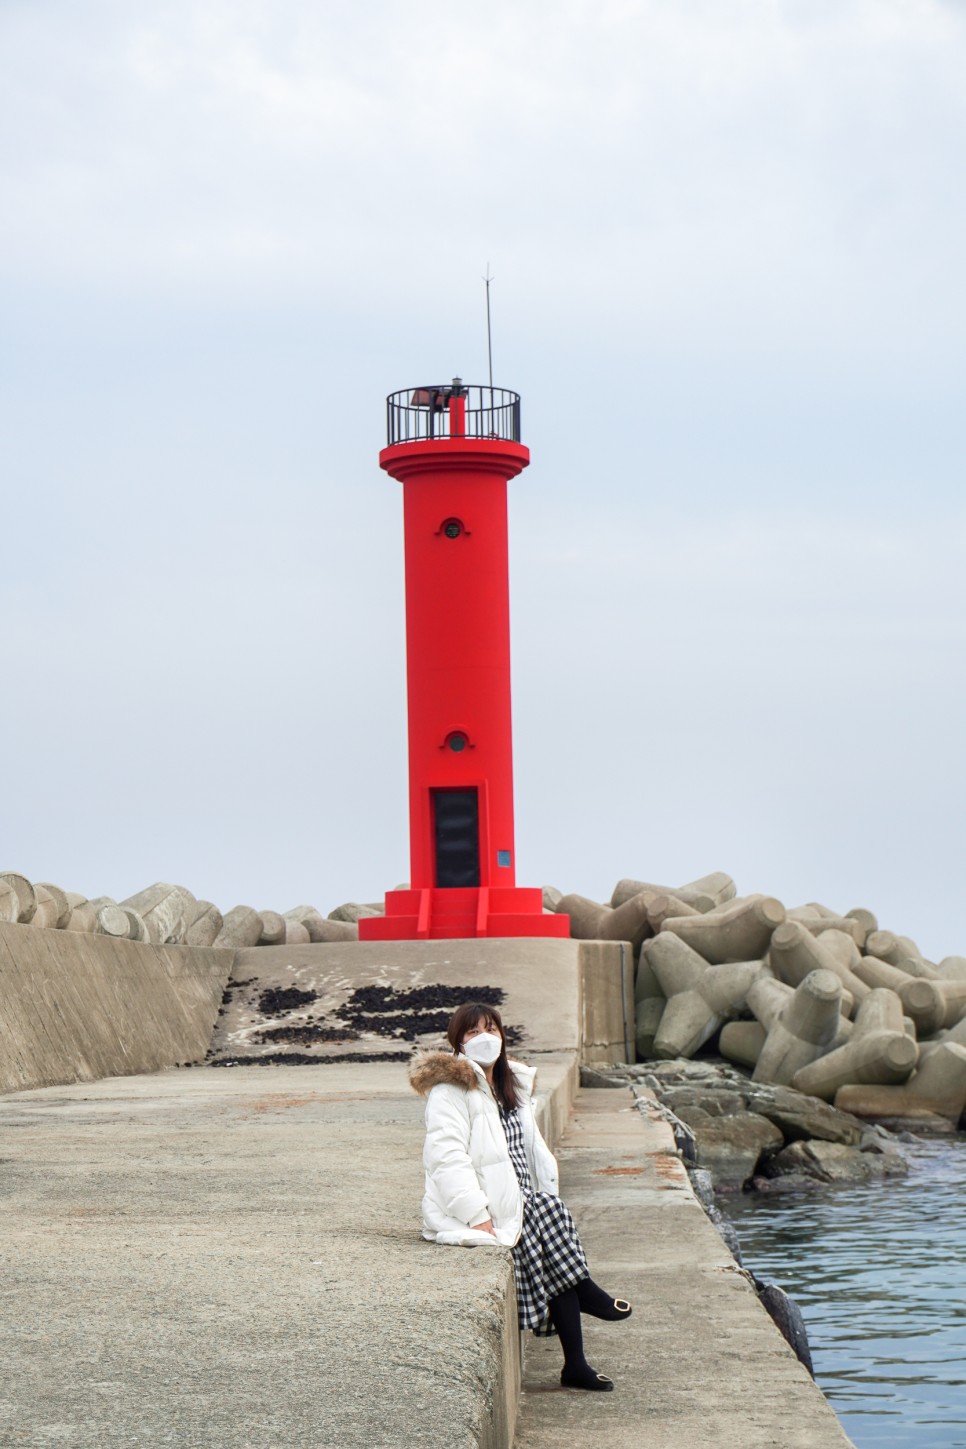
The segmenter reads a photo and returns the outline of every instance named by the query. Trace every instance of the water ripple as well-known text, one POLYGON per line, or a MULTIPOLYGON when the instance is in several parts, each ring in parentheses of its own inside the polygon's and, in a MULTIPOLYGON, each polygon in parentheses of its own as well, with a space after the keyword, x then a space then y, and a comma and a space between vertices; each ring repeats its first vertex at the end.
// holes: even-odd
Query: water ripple
POLYGON ((746 1197, 726 1204, 738 1230, 744 1262, 761 1277, 778 1283, 795 1298, 805 1315, 817 1378, 858 1449, 966 1449, 966 1215, 966 1137, 908 1146, 911 1169, 907 1178, 858 1188, 831 1189, 815 1196, 792 1199, 746 1197))

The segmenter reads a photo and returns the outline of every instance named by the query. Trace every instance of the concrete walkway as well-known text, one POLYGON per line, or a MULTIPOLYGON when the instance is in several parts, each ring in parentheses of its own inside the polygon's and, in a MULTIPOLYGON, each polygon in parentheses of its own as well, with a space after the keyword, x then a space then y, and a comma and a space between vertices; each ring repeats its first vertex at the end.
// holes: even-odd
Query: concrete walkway
MULTIPOLYGON (((509 1253, 439 1249, 418 1238, 423 1104, 408 1088, 401 1064, 194 1069, 23 1092, 0 1098, 0 1446, 85 1449, 506 1449, 514 1432, 517 1339, 509 1253)), ((519 1449, 740 1446, 744 1449, 842 1449, 848 1442, 824 1400, 776 1332, 692 1197, 663 1123, 646 1123, 623 1091, 583 1092, 561 1154, 564 1185, 600 1282, 635 1299, 636 1315, 626 1324, 589 1327, 591 1360, 617 1380, 617 1393, 593 1396, 559 1390, 557 1345, 528 1341, 519 1449)), ((565 1120, 575 1059, 564 1053, 539 1058, 548 1119, 565 1120)))
POLYGON ((560 1352, 556 1341, 527 1339, 524 1392, 514 1449, 707 1449, 843 1449, 851 1444, 821 1392, 778 1333, 691 1192, 665 1123, 643 1118, 622 1090, 581 1090, 570 1126, 556 1149, 562 1172, 562 1193, 575 1216, 596 1282, 635 1303, 634 1316, 619 1325, 584 1319, 587 1360, 616 1381, 612 1394, 588 1394, 559 1388, 560 1352))
MULTIPOLYGON (((18 1093, 0 1099, 0 1190, 3 1200, 0 1246, 0 1445, 80 1449, 304 1449, 506 1445, 518 1396, 512 1376, 516 1337, 509 1255, 503 1250, 466 1253, 436 1248, 418 1238, 423 1108, 397 1063, 287 1068, 193 1069, 18 1093)), ((544 1064, 543 1077, 561 1081, 569 1061, 544 1064)))

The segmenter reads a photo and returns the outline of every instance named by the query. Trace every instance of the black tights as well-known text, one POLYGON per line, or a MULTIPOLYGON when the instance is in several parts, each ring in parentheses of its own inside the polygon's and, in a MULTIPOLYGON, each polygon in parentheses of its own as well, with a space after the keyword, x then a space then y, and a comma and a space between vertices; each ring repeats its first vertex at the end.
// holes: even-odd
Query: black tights
POLYGON ((577 1290, 572 1288, 548 1300, 548 1304, 551 1320, 558 1334, 563 1352, 565 1367, 574 1371, 590 1368, 584 1355, 580 1305, 577 1290))
POLYGON ((559 1337, 564 1357, 564 1373, 573 1387, 598 1388, 609 1386, 610 1380, 602 1379, 587 1362, 584 1352, 581 1319, 582 1312, 596 1317, 613 1321, 630 1316, 629 1304, 618 1309, 614 1299, 610 1297, 588 1276, 570 1289, 548 1300, 550 1317, 559 1337))

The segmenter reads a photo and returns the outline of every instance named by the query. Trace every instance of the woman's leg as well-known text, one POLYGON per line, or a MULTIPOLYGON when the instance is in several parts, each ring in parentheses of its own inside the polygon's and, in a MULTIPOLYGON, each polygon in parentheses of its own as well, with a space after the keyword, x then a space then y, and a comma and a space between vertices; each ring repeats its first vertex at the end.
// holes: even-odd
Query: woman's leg
POLYGON ((610 1296, 603 1290, 588 1276, 576 1284, 575 1290, 581 1312, 600 1319, 610 1321, 618 1321, 628 1318, 632 1311, 631 1305, 625 1299, 616 1299, 610 1296))
POLYGON ((569 1289, 563 1293, 549 1299, 548 1306, 551 1318, 560 1339, 564 1355, 564 1365, 561 1375, 561 1383, 566 1386, 594 1391, 609 1391, 613 1389, 613 1381, 596 1372, 588 1363, 584 1354, 579 1302, 576 1290, 569 1289))

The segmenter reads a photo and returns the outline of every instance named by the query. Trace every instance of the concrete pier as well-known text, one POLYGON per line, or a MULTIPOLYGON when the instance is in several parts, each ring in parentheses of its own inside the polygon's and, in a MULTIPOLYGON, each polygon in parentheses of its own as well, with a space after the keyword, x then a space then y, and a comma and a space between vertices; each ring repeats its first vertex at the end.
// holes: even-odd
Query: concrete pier
MULTIPOLYGON (((574 1209, 598 1281, 633 1298, 637 1312, 626 1324, 587 1327, 591 1359, 618 1382, 615 1394, 590 1396, 560 1389, 557 1345, 526 1340, 526 1388, 517 1425, 519 1350, 509 1252, 438 1248, 418 1236, 423 1111, 399 1063, 330 1063, 306 1067, 194 1068, 16 1093, 0 1098, 4 1142, 6 1311, 0 1333, 6 1388, 0 1402, 0 1443, 92 1449, 323 1449, 540 1449, 546 1445, 711 1449, 841 1449, 849 1443, 826 1402, 779 1335, 693 1197, 665 1122, 643 1117, 626 1091, 582 1091, 560 1150, 563 1194, 574 1209)), ((536 1054, 545 1131, 567 1120, 576 1080, 576 1052, 536 1054)))
POLYGON ((651 1449, 673 1444, 827 1449, 848 1444, 823 1398, 779 1335, 693 1198, 665 1121, 643 1117, 626 1089, 582 1093, 571 1122, 580 1063, 611 1063, 633 1049, 633 978, 629 945, 610 941, 306 942, 238 949, 190 948, 0 921, 0 1118, 5 1312, 0 1323, 0 1444, 101 1449, 506 1449, 512 1444, 639 1445, 643 1426, 651 1449), (423 1105, 406 1082, 407 1032, 436 1041, 455 999, 478 990, 497 993, 525 1059, 538 1067, 539 1114, 549 1143, 564 1141, 562 1192, 575 1211, 597 1278, 639 1305, 628 1324, 587 1326, 592 1357, 618 1381, 615 1395, 589 1396, 560 1389, 557 1346, 526 1341, 527 1390, 519 1429, 521 1354, 509 1251, 437 1248, 419 1236, 423 1105), (206 1049, 229 1065, 174 1069, 176 1061, 199 1061, 206 1049), (297 1066, 277 1063, 278 1045, 298 1046, 297 1066))

